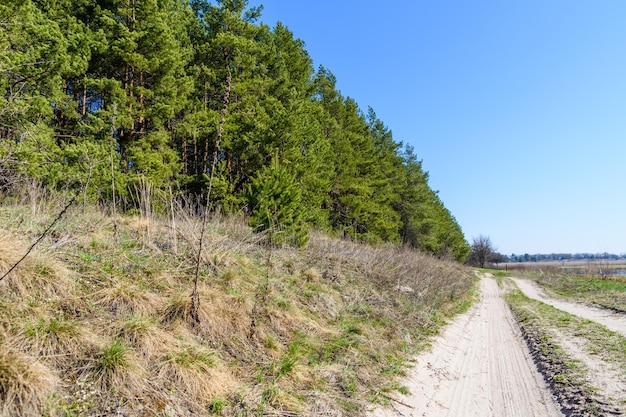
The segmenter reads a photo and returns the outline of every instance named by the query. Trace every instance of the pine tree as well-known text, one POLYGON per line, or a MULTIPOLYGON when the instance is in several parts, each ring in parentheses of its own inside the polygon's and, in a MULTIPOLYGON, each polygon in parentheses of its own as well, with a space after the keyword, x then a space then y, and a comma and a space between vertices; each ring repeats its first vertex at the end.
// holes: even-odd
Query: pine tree
POLYGON ((248 191, 248 202, 250 211, 249 224, 258 232, 267 232, 267 240, 270 245, 279 245, 286 243, 296 246, 304 246, 308 240, 308 228, 302 218, 301 211, 301 195, 298 185, 295 181, 294 176, 289 173, 285 167, 279 164, 278 157, 275 156, 270 166, 264 167, 252 181, 248 191))
POLYGON ((0 118, 2 122, 0 126, 0 160, 6 161, 3 169, 14 174, 27 175, 43 185, 56 186, 64 181, 64 176, 60 169, 59 164, 63 159, 62 141, 53 124, 58 109, 64 101, 63 78, 69 71, 72 58, 68 51, 67 39, 58 24, 33 2, 29 0, 0 4, 0 48, 2 56, 0 60, 0 118))
POLYGON ((322 67, 315 76, 316 93, 313 98, 323 108, 325 120, 323 131, 332 150, 333 175, 329 192, 329 219, 332 228, 338 231, 339 235, 370 242, 399 241, 400 218, 392 206, 392 202, 398 199, 393 184, 395 175, 393 165, 395 147, 390 134, 382 124, 375 129, 370 125, 354 100, 349 98, 343 98, 335 88, 335 77, 322 67))
POLYGON ((249 155, 255 157, 259 154, 251 149, 238 150, 235 141, 244 141, 250 136, 245 133, 250 122, 262 123, 261 118, 256 118, 247 111, 241 111, 244 99, 254 103, 262 98, 262 94, 249 95, 247 83, 255 67, 256 36, 260 28, 253 24, 260 14, 260 8, 247 8, 247 1, 233 1, 221 0, 214 4, 199 0, 190 2, 197 18, 197 23, 191 32, 196 52, 192 67, 196 80, 196 89, 191 105, 186 111, 184 123, 186 137, 182 139, 183 162, 191 179, 191 189, 202 190, 212 184, 212 203, 218 202, 222 207, 229 206, 236 209, 243 203, 239 195, 245 193, 245 186, 249 179, 240 168, 250 166, 240 159, 249 155))
POLYGON ((402 223, 401 230, 402 243, 420 249, 425 252, 441 257, 449 256, 460 261, 464 260, 469 252, 469 247, 456 220, 445 207, 436 192, 432 190, 428 184, 428 173, 423 171, 421 161, 417 160, 412 147, 406 146, 403 165, 404 173, 401 183, 400 200, 395 206, 401 218, 402 223))
POLYGON ((179 0, 114 0, 109 2, 87 3, 81 8, 74 9, 77 18, 83 20, 93 35, 90 52, 88 69, 74 82, 78 87, 78 107, 87 127, 95 136, 102 137, 109 132, 109 123, 116 108, 114 133, 122 169, 129 179, 145 177, 160 185, 174 178, 180 171, 173 133, 174 120, 184 106, 192 85, 184 69, 192 56, 186 26, 193 18, 190 8, 179 0))

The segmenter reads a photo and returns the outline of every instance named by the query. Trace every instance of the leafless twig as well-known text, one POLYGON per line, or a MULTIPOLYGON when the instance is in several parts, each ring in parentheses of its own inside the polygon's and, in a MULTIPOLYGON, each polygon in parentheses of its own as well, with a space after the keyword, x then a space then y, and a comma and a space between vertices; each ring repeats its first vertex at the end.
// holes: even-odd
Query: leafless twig
POLYGON ((16 262, 5 274, 0 277, 0 282, 13 271, 30 253, 35 246, 39 243, 52 228, 56 223, 65 213, 68 209, 76 200, 76 195, 75 195, 50 225, 28 250, 21 259, 16 262))

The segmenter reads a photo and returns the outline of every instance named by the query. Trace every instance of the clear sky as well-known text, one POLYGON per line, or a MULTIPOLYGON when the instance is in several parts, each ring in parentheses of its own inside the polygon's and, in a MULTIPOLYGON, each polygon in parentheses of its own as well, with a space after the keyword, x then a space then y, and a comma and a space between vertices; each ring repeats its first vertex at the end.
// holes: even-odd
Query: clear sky
POLYGON ((603 252, 626 253, 626 0, 472 0, 399 0, 395 1, 347 0, 249 0, 249 6, 264 5, 261 21, 271 26, 281 20, 305 45, 316 66, 323 65, 336 75, 341 94, 354 98, 365 112, 369 105, 392 131, 395 140, 413 145, 430 177, 430 183, 461 226, 469 242, 480 234, 488 236, 501 253, 603 252))

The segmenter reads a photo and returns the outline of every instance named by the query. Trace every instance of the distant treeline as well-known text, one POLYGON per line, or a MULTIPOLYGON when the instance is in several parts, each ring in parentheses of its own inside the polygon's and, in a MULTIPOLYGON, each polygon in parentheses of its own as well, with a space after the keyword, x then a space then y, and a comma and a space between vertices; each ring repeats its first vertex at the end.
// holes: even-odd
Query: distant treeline
POLYGON ((338 92, 334 75, 323 67, 315 69, 304 44, 280 22, 273 28, 257 23, 262 9, 249 6, 246 0, 52 0, 16 0, 0 2, 0 187, 6 189, 25 179, 54 190, 79 193, 84 201, 109 203, 115 189, 131 206, 138 186, 150 185, 152 192, 175 196, 208 196, 213 209, 256 215, 264 223, 283 222, 311 226, 357 240, 410 245, 437 256, 451 256, 462 261, 470 250, 459 225, 428 184, 428 175, 411 147, 400 144, 371 108, 364 113, 354 100, 338 92))
POLYGON ((531 262, 554 261, 564 261, 597 260, 619 260, 626 259, 626 253, 618 255, 604 252, 606 253, 579 253, 573 254, 565 253, 543 254, 535 254, 531 255, 527 254, 520 255, 512 254, 509 256, 504 256, 503 262, 531 262))

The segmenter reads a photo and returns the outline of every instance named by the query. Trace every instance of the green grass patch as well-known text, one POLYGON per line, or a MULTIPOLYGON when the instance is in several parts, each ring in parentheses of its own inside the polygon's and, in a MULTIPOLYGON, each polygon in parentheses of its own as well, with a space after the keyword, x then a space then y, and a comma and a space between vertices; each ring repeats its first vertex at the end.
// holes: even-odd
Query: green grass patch
POLYGON ((603 307, 626 312, 626 282, 616 280, 595 278, 573 275, 540 274, 534 273, 528 276, 536 281, 550 293, 557 296, 569 298, 587 303, 595 304, 603 307))
POLYGON ((115 372, 116 370, 123 369, 130 367, 131 363, 128 358, 128 348, 119 340, 113 340, 110 344, 103 348, 97 360, 96 368, 98 372, 105 374, 115 372))
POLYGON ((538 357, 539 363, 548 364, 548 369, 552 369, 552 374, 547 377, 557 392, 560 400, 571 401, 577 401, 573 398, 567 398, 572 391, 565 388, 574 387, 588 397, 584 406, 589 415, 596 415, 603 406, 591 396, 597 389, 587 383, 587 370, 584 364, 568 355, 559 345, 559 339, 552 334, 551 328, 558 329, 561 334, 570 335, 583 341, 587 352, 605 361, 617 364, 623 372, 626 372, 626 339, 618 333, 610 331, 599 324, 573 315, 523 295, 519 290, 512 290, 505 297, 521 327, 524 335, 531 349, 538 357))
POLYGON ((626 338, 618 333, 607 329, 600 324, 590 320, 584 319, 553 307, 539 301, 530 299, 522 295, 517 291, 513 291, 507 296, 507 300, 517 309, 522 308, 527 312, 531 311, 540 318, 543 324, 552 327, 558 328, 564 330, 585 340, 587 350, 591 353, 600 355, 607 361, 623 364, 623 368, 626 372, 626 338))

